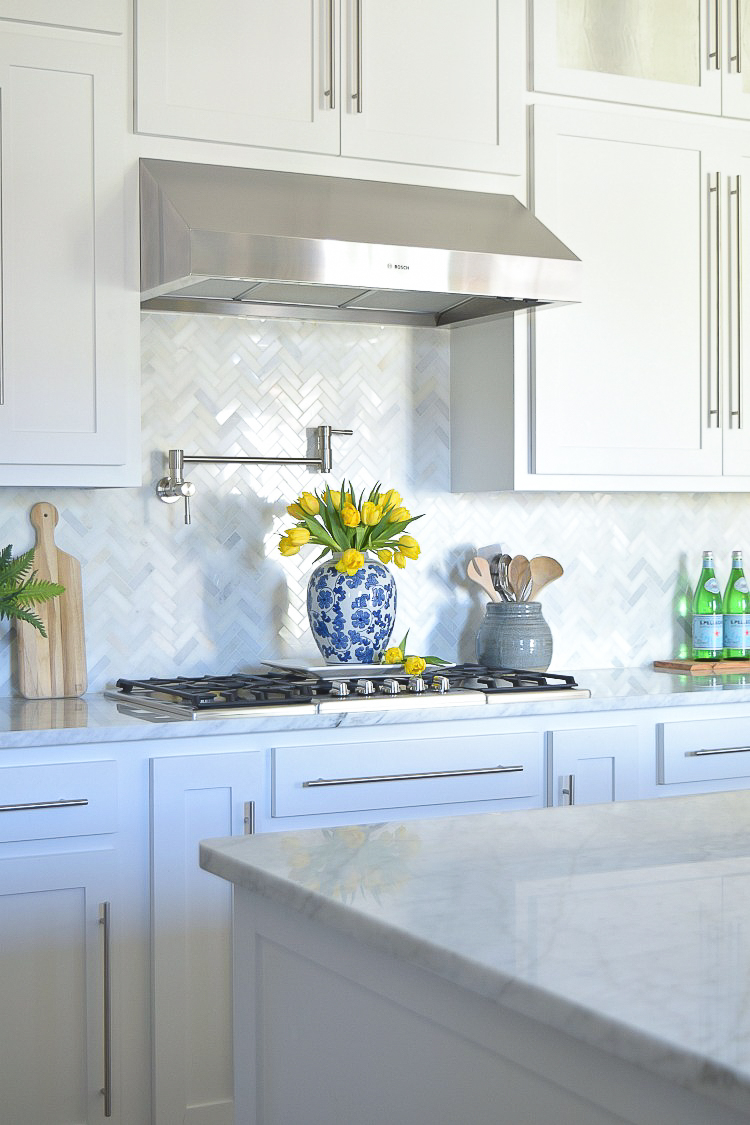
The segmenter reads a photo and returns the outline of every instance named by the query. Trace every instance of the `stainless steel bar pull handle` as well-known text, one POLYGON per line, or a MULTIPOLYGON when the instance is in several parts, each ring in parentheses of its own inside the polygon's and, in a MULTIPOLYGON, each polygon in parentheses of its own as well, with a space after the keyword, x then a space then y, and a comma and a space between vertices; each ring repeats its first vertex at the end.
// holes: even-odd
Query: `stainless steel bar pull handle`
POLYGON ((243 807, 243 833, 246 835, 251 835, 255 833, 255 801, 246 801, 243 807))
POLYGON ((563 783, 561 790, 561 796, 568 799, 563 801, 563 804, 570 806, 574 805, 575 801, 575 774, 569 774, 562 779, 563 783))
POLYGON ((734 73, 741 73, 741 6, 742 0, 735 0, 733 7, 733 19, 731 13, 729 19, 729 63, 734 73))
POLYGON ((750 745, 730 748, 708 748, 691 751, 687 751, 685 754, 686 757, 697 757, 750 752, 750 745))
POLYGON ((356 104, 356 113, 363 113, 362 97, 363 75, 363 57, 362 44, 363 22, 362 0, 355 0, 355 73, 356 89, 351 98, 356 104))
POLYGON ((743 359, 742 350, 742 222, 741 195, 741 176, 737 175, 729 179, 729 196, 734 205, 733 209, 734 231, 734 264, 733 273, 734 291, 732 335, 732 400, 730 404, 730 425, 735 425, 739 430, 743 425, 743 391, 742 368, 743 359))
POLYGON ((99 921, 103 928, 103 1031, 104 1053, 104 1084, 101 1090, 104 1100, 104 1117, 112 1117, 112 1003, 111 948, 111 904, 107 902, 102 902, 99 908, 99 921))
POLYGON ((713 237, 714 245, 709 251, 709 296, 708 315, 709 320, 708 331, 708 414, 707 423, 708 427, 721 428, 720 409, 721 383, 721 295, 720 291, 721 271, 721 226, 720 173, 708 173, 708 205, 709 219, 708 228, 713 237), (714 217, 713 225, 710 220, 712 208, 714 217))
POLYGON ((328 87, 324 92, 324 96, 329 99, 328 109, 335 110, 335 39, 334 0, 328 0, 327 9, 327 45, 328 67, 328 87))
POLYGON ((708 55, 709 67, 715 70, 721 70, 721 17, 720 0, 713 0, 711 7, 711 16, 709 20, 709 45, 708 55))
POLYGON ((386 782, 434 779, 439 778, 451 778, 503 774, 523 771, 523 765, 513 765, 470 769, 397 774, 391 775, 378 775, 359 777, 334 778, 328 779, 320 778, 302 782, 302 787, 306 788, 386 782))
POLYGON ((0 805, 0 812, 9 812, 48 809, 88 806, 88 799, 82 798, 80 799, 65 799, 36 802, 32 802, 0 805))

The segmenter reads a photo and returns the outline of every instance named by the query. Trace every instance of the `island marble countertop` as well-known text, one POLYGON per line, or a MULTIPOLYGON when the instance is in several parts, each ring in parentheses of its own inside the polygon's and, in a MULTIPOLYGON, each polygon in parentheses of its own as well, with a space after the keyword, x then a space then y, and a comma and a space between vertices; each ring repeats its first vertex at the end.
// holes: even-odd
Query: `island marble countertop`
POLYGON ((201 846, 201 865, 213 873, 301 912, 397 959, 419 967, 681 1087, 716 1100, 750 1118, 750 793, 737 792, 597 806, 545 809, 206 841, 201 846))
MULTIPOLYGON (((269 712, 251 711, 246 718, 183 720, 157 713, 148 719, 127 704, 94 693, 79 698, 31 700, 13 697, 0 698, 0 748, 113 742, 310 729, 352 728, 428 722, 439 717, 435 711, 416 707, 372 711, 329 713, 312 716, 274 716, 269 712)), ((750 675, 696 676, 658 672, 650 668, 585 670, 572 672, 579 686, 591 690, 591 698, 539 697, 539 701, 517 703, 502 695, 490 696, 486 707, 442 709, 439 718, 489 718, 510 716, 606 712, 661 707, 681 707, 704 703, 750 703, 750 675)))

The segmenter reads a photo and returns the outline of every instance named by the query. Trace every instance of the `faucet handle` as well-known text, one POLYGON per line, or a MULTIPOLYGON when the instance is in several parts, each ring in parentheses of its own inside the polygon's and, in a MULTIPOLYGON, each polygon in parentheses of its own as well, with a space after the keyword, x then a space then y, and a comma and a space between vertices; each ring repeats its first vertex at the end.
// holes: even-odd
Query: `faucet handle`
POLYGON ((182 449, 174 449, 169 451, 169 475, 159 480, 156 486, 156 494, 162 502, 172 504, 183 498, 185 506, 185 517, 184 521, 186 525, 191 523, 190 499, 195 493, 195 485, 183 478, 184 455, 182 449))

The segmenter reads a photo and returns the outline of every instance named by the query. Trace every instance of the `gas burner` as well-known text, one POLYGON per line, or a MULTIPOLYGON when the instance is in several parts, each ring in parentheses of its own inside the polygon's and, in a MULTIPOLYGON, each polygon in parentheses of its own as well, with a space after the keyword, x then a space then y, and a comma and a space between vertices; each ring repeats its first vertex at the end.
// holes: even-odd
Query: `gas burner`
POLYGON ((467 663, 430 669, 421 676, 409 676, 399 667, 391 673, 377 676, 347 675, 346 666, 341 665, 341 674, 325 678, 301 671, 289 670, 212 676, 136 679, 118 678, 115 690, 105 692, 106 696, 143 713, 151 711, 187 719, 245 717, 254 709, 274 714, 314 715, 331 711, 362 710, 380 710, 392 707, 476 706, 492 702, 526 701, 544 695, 589 696, 589 691, 579 688, 573 676, 532 672, 505 668, 493 669, 476 664, 467 663))

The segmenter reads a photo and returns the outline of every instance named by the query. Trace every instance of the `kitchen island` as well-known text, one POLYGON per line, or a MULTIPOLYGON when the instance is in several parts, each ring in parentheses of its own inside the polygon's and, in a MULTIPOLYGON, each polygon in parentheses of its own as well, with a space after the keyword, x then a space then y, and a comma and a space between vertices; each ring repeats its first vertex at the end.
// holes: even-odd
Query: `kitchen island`
POLYGON ((612 1125, 626 1121, 643 1125, 733 1125, 750 1121, 750 793, 739 792, 565 809, 543 809, 206 841, 201 846, 201 866, 235 885, 234 983, 237 1125, 328 1125, 334 1121, 421 1125, 612 1125))

